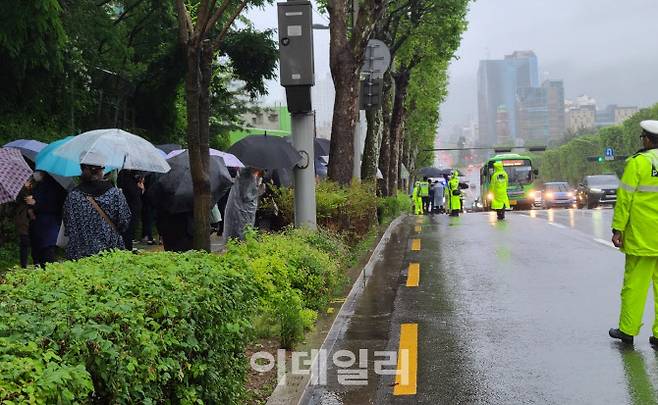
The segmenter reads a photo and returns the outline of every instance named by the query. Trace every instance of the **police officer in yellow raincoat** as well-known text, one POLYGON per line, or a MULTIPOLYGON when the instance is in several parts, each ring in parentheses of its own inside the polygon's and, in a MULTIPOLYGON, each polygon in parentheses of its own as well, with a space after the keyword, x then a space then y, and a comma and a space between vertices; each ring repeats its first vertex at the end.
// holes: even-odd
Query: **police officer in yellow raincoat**
POLYGON ((422 215, 423 213, 423 203, 421 195, 421 181, 416 181, 412 192, 412 199, 414 207, 414 211, 415 215, 422 215))
POLYGON ((454 170, 451 178, 448 182, 445 189, 446 197, 446 202, 450 216, 459 216, 461 209, 461 190, 459 180, 459 174, 457 170, 454 170))
POLYGON ((508 174, 505 172, 502 161, 498 161, 493 164, 494 171, 491 177, 489 192, 492 195, 491 208, 496 211, 498 220, 505 220, 505 210, 510 208, 509 198, 507 193, 508 183, 508 174))
POLYGON ((617 201, 612 225, 613 231, 612 242, 626 254, 625 274, 621 294, 621 312, 618 328, 609 330, 610 336, 629 344, 633 344, 633 337, 639 334, 649 285, 653 282, 656 317, 653 327, 653 334, 648 341, 658 351, 658 121, 641 121, 644 149, 629 158, 617 192, 617 201))

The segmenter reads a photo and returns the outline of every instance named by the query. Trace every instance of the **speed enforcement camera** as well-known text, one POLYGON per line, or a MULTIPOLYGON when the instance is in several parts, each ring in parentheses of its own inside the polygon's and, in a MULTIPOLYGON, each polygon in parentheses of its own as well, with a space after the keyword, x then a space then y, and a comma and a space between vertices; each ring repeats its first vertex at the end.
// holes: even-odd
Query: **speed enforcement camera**
POLYGON ((312 17, 312 4, 308 1, 289 1, 278 3, 278 25, 280 60, 280 84, 285 87, 294 86, 314 86, 314 71, 312 17))

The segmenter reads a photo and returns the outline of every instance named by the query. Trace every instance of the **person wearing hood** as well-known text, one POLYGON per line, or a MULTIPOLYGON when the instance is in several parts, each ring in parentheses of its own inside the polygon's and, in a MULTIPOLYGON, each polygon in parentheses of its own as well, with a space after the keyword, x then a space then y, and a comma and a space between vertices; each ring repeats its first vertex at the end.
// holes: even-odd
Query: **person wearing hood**
POLYGON ((258 206, 259 195, 264 191, 262 184, 262 172, 258 169, 246 167, 241 169, 230 191, 225 212, 223 236, 225 240, 233 239, 244 240, 246 228, 255 226, 256 213, 258 206))
POLYGON ((489 190, 489 195, 491 198, 491 208, 497 212, 497 220, 505 220, 505 210, 511 208, 507 191, 508 187, 508 175, 504 169, 503 163, 500 161, 496 161, 493 165, 494 171, 492 175, 489 190))
POLYGON ((612 224, 612 243, 625 254, 625 269, 621 294, 621 308, 618 327, 609 330, 609 336, 628 344, 633 344, 634 337, 640 332, 649 286, 653 284, 655 307, 653 330, 648 342, 658 351, 658 231, 658 145, 658 120, 645 120, 640 123, 642 132, 640 137, 643 143, 643 149, 628 159, 617 192, 617 197, 612 224))
POLYGON ((456 169, 452 174, 452 175, 446 187, 446 200, 449 208, 448 211, 451 216, 459 216, 461 209, 461 189, 459 179, 459 174, 456 169))
POLYGON ((81 170, 80 185, 72 190, 65 201, 63 222, 68 242, 66 253, 68 259, 75 260, 94 255, 105 250, 118 249, 126 249, 122 235, 128 228, 131 217, 131 212, 124 194, 109 181, 103 179, 103 167, 87 164, 81 164, 81 170))

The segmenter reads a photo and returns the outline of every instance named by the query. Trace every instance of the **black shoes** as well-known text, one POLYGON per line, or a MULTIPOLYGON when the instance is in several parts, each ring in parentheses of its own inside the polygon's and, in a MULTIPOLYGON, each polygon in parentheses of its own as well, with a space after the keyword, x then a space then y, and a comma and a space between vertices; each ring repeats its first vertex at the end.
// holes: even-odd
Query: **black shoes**
POLYGON ((652 347, 656 350, 658 350, 658 338, 652 336, 649 338, 649 342, 652 347))
MULTIPOLYGON (((634 340, 633 336, 629 335, 626 334, 618 329, 612 328, 609 331, 609 336, 613 338, 621 340, 624 343, 633 345, 633 340, 634 340)), ((652 337, 656 343, 657 345, 658 343, 658 339, 652 337)))

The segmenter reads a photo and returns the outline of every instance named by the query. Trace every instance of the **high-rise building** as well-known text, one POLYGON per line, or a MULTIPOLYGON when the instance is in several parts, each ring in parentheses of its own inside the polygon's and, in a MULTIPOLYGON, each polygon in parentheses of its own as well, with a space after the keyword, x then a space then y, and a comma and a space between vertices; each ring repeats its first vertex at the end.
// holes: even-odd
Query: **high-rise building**
POLYGON ((634 106, 630 107, 621 107, 617 105, 608 105, 604 110, 600 110, 596 112, 596 127, 602 127, 620 124, 628 118, 639 111, 639 108, 634 106))
POLYGON ((517 135, 516 100, 519 89, 539 86, 538 64, 536 55, 531 51, 517 51, 501 60, 486 60, 480 61, 478 72, 478 109, 479 143, 483 145, 494 145, 498 143, 497 134, 498 130, 497 125, 499 109, 502 105, 507 113, 507 118, 509 130, 509 135, 512 141, 516 142, 517 135))
POLYGON ((542 84, 542 88, 546 90, 546 98, 548 110, 548 134, 549 140, 556 140, 561 138, 564 134, 566 130, 565 125, 565 102, 563 81, 559 80, 547 80, 542 84))
POLYGON ((547 80, 539 87, 521 88, 517 94, 517 135, 526 145, 539 144, 544 144, 549 141, 559 139, 565 132, 565 106, 563 82, 547 80))

